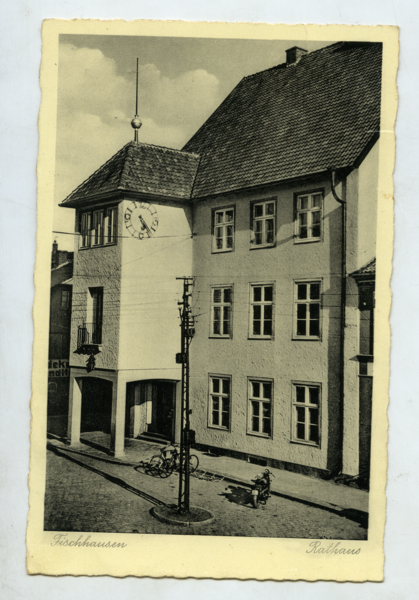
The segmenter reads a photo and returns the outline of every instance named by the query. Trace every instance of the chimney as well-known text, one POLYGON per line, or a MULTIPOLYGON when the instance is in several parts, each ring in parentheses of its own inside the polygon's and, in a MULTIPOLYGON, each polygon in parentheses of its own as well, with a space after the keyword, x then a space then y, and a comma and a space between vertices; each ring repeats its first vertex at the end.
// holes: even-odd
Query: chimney
POLYGON ((58 244, 56 240, 54 240, 52 247, 52 255, 51 268, 56 268, 58 265, 58 259, 59 261, 58 252, 58 244))
POLYGON ((298 63, 302 56, 306 54, 307 50, 301 48, 296 46, 295 46, 287 50, 286 51, 286 62, 287 66, 290 65, 298 63))

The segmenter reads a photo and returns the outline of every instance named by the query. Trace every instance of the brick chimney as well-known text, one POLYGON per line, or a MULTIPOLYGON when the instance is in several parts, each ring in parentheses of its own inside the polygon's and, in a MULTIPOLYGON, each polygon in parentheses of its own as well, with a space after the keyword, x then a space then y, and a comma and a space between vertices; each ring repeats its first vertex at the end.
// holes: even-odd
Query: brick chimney
POLYGON ((287 66, 290 65, 298 63, 302 56, 306 54, 307 50, 301 48, 296 46, 295 46, 287 50, 286 51, 286 60, 287 66))
POLYGON ((57 267, 59 263, 58 246, 58 244, 56 240, 54 240, 52 247, 52 254, 51 267, 52 269, 57 267))

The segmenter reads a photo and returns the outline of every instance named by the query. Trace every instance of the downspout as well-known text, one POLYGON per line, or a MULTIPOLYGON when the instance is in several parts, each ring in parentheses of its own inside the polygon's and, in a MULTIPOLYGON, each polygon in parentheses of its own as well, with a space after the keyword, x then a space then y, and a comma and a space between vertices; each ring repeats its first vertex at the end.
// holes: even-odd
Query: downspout
POLYGON ((344 402, 345 398, 344 379, 345 339, 346 317, 346 256, 347 252, 346 245, 346 226, 347 216, 346 193, 346 186, 342 184, 344 199, 339 198, 336 192, 335 185, 335 179, 336 171, 333 169, 329 169, 332 194, 334 198, 342 207, 341 228, 342 249, 341 256, 341 307, 340 330, 340 420, 341 442, 341 450, 338 465, 336 469, 336 474, 342 473, 343 464, 343 452, 344 448, 343 444, 344 434, 344 402))

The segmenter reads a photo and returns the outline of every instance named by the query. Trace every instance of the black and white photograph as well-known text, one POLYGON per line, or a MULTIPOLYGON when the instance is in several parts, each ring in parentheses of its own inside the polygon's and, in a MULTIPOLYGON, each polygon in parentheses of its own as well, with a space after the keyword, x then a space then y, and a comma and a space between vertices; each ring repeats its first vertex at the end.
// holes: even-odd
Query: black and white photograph
POLYGON ((44 350, 46 456, 42 529, 50 535, 52 549, 124 547, 125 543, 101 534, 288 539, 304 540, 305 554, 358 555, 370 536, 369 521, 378 519, 369 495, 375 473, 371 456, 374 410, 385 415, 386 395, 376 398, 377 341, 375 312, 381 298, 376 292, 376 273, 381 271, 377 228, 382 152, 383 42, 369 39, 260 38, 59 33, 56 72, 53 203, 49 204, 50 240, 43 239, 50 283, 43 307, 49 335, 44 350))

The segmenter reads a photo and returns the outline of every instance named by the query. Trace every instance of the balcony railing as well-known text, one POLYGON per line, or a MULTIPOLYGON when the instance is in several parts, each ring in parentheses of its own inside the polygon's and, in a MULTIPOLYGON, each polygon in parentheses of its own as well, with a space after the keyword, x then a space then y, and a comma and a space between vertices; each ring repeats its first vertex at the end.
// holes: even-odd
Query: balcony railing
POLYGON ((84 324, 78 327, 77 346, 78 350, 84 346, 95 345, 100 345, 102 342, 102 325, 97 323, 82 323, 84 324))

